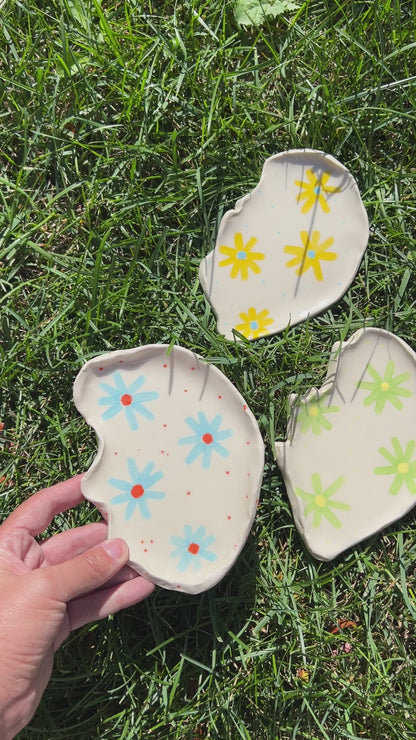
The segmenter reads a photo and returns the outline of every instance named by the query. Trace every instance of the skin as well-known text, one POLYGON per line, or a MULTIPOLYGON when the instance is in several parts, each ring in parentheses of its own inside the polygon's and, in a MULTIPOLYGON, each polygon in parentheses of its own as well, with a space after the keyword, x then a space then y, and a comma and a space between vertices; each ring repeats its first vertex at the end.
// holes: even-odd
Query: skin
POLYGON ((48 527, 55 515, 80 503, 83 499, 80 486, 81 475, 35 494, 15 510, 0 527, 0 739, 10 740, 29 722, 37 707, 51 675, 54 653, 73 630, 141 601, 153 591, 154 586, 126 565, 129 557, 127 544, 122 539, 106 540, 107 528, 104 522, 91 524, 57 534, 39 543, 35 538, 48 527))

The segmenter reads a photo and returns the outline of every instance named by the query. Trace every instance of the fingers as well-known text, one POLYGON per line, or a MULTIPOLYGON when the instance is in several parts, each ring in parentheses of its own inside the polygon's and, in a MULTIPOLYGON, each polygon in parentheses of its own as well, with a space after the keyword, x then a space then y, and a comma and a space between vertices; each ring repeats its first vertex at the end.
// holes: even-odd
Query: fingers
POLYGON ((70 620, 71 630, 76 629, 92 621, 96 621, 127 607, 131 606, 141 601, 150 595, 156 586, 139 576, 138 577, 119 585, 104 589, 95 593, 84 596, 72 602, 68 605, 68 612, 70 620))
POLYGON ((123 539, 112 539, 104 542, 63 563, 42 568, 32 574, 37 580, 41 592, 40 597, 52 599, 66 603, 100 587, 116 575, 128 561, 129 553, 127 545, 123 539))
POLYGON ((25 530, 33 536, 36 536, 46 529, 56 514, 60 513, 80 503, 83 499, 81 491, 81 484, 82 474, 65 481, 57 484, 49 488, 44 489, 34 494, 17 508, 1 526, 3 530, 13 528, 20 528, 25 530))
POLYGON ((105 540, 107 535, 107 526, 104 521, 90 524, 74 529, 59 533, 46 540, 40 545, 46 560, 47 565, 56 565, 70 559, 105 540))

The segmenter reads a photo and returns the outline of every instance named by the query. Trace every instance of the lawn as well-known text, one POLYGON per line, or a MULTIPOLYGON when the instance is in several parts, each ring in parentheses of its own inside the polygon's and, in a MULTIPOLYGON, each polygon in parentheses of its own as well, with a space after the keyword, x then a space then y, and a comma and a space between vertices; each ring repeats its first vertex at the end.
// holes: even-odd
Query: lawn
MULTIPOLYGON (((55 670, 40 707, 20 740, 173 738, 179 740, 400 740, 416 736, 416 681, 415 514, 410 515, 329 563, 320 563, 307 553, 295 528, 285 488, 273 455, 274 441, 285 439, 289 396, 322 384, 332 345, 362 327, 373 326, 394 332, 416 350, 416 83, 416 0, 308 0, 257 27, 237 25, 231 0, 48 0, 7 0, 0 12, 0 237, 1 403, 2 432, 0 518, 39 488, 88 469, 96 452, 95 436, 77 412, 72 401, 72 384, 83 363, 100 352, 152 343, 180 344, 210 360, 237 386, 257 418, 267 451, 261 500, 251 535, 237 563, 218 586, 196 597, 158 589, 148 601, 73 634, 56 655, 55 670), (229 341, 217 333, 215 317, 198 283, 198 263, 213 247, 222 215, 257 184, 265 158, 281 150, 309 147, 322 150, 338 158, 355 177, 370 220, 370 242, 358 273, 346 295, 323 313, 280 334, 251 342, 229 341)), ((87 504, 56 519, 50 533, 98 518, 94 506, 87 504)))

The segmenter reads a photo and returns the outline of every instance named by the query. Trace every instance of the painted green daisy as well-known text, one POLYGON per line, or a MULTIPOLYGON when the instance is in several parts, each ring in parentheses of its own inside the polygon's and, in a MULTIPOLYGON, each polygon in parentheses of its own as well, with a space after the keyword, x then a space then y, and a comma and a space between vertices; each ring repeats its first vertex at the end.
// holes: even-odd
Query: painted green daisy
POLYGON ((324 430, 332 430, 332 425, 325 416, 328 414, 338 412, 340 407, 336 406, 322 406, 320 399, 302 403, 298 411, 297 420, 302 432, 307 432, 310 428, 314 435, 320 435, 323 428, 324 430))
POLYGON ((375 403, 375 412, 380 415, 383 411, 386 403, 388 400, 395 408, 399 410, 403 408, 403 404, 399 397, 408 397, 412 395, 410 389, 399 387, 410 378, 410 373, 403 373, 394 377, 395 364, 391 359, 387 364, 383 377, 379 374, 371 364, 368 364, 368 371, 374 381, 362 381, 358 383, 358 388, 365 390, 369 390, 370 394, 364 399, 364 405, 369 406, 375 403))
POLYGON ((393 437, 391 441, 392 443, 394 454, 390 451, 383 447, 378 450, 391 465, 375 468, 374 472, 378 475, 393 475, 394 479, 389 490, 390 494, 394 496, 398 494, 403 484, 407 486, 408 490, 411 494, 416 495, 416 459, 412 459, 416 444, 416 440, 410 440, 407 444, 405 450, 403 450, 397 438, 393 437))
POLYGON ((311 477, 313 492, 307 492, 299 488, 295 488, 296 495, 306 502, 304 513, 306 517, 313 512, 313 527, 319 527, 322 517, 325 517, 332 526, 337 529, 341 529, 341 523, 337 516, 333 513, 332 509, 344 510, 345 511, 351 508, 349 505, 339 501, 330 500, 335 493, 345 482, 345 478, 341 476, 334 481, 327 489, 323 490, 321 479, 319 473, 314 473, 311 477))

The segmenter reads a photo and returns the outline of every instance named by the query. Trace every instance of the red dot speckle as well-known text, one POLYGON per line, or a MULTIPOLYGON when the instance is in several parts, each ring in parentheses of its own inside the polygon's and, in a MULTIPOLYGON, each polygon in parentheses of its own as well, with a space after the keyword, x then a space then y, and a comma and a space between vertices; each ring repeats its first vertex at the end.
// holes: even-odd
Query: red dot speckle
POLYGON ((148 552, 147 548, 144 548, 144 552, 148 552))
POLYGON ((250 441, 247 441, 246 444, 249 445, 250 445, 250 441))
POLYGON ((213 441, 213 437, 210 433, 206 433, 202 436, 202 440, 205 444, 210 445, 213 441))
POLYGON ((222 399, 222 395, 218 395, 218 399, 222 399))
POLYGON ((144 540, 141 540, 141 544, 144 544, 144 540))
POLYGON ((123 362, 123 360, 119 360, 119 363, 122 364, 123 362))
POLYGON ((122 405, 124 406, 128 406, 132 404, 133 400, 132 396, 129 394, 123 394, 120 399, 122 405))
POLYGON ((115 450, 114 455, 117 456, 118 454, 117 450, 116 452, 115 450))
POLYGON ((184 389, 184 392, 187 393, 188 391, 188 389, 184 389))
POLYGON ((187 496, 190 496, 191 495, 191 491, 187 491, 187 496))
POLYGON ((200 548, 198 544, 196 543, 192 543, 188 546, 188 550, 192 555, 196 555, 199 551, 200 548))
POLYGON ((169 366, 166 364, 164 364, 163 367, 166 368, 169 366))
POLYGON ((230 473, 230 471, 226 471, 226 475, 229 475, 230 473))
POLYGON ((154 542, 153 538, 152 540, 151 538, 150 543, 153 544, 154 542))
POLYGON ((244 410, 247 410, 247 405, 245 405, 243 406, 244 410))
POLYGON ((166 428, 167 428, 167 424, 163 424, 163 427, 166 428))
POLYGON ((103 371, 103 367, 99 367, 99 371, 103 371))
POLYGON ((191 371, 195 371, 195 367, 191 367, 191 371))
POLYGON ((228 520, 231 520, 231 516, 229 514, 227 517, 228 520))

